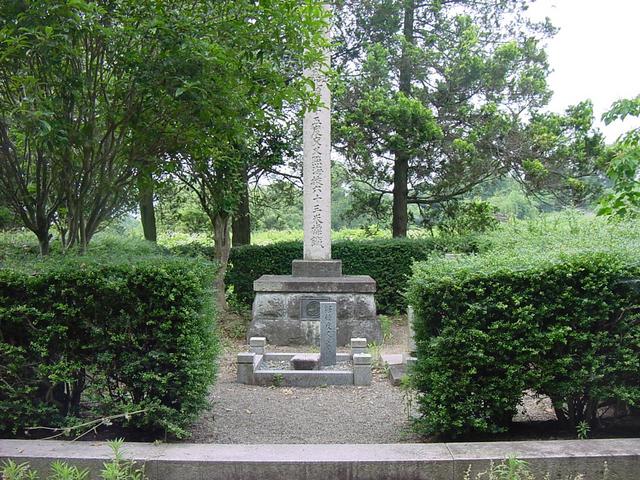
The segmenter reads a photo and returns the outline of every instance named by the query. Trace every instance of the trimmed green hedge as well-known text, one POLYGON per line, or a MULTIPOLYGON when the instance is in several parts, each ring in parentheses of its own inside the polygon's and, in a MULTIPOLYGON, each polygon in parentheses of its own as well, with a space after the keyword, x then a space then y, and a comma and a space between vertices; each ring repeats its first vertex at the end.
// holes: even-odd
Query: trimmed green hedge
POLYGON ((525 234, 519 240, 510 237, 507 246, 481 255, 452 260, 435 258, 415 266, 409 289, 409 301, 416 310, 415 327, 418 360, 411 379, 418 390, 421 416, 417 423, 419 430, 428 435, 455 436, 472 432, 498 432, 507 429, 525 390, 532 389, 551 398, 559 418, 574 428, 582 421, 594 425, 598 407, 607 402, 621 401, 634 406, 640 404, 640 296, 638 285, 640 274, 639 241, 615 240, 601 245, 595 231, 591 248, 585 248, 589 231, 575 242, 569 234, 561 241, 544 241, 537 237, 528 248, 525 234))
MULTIPOLYGON (((406 301, 403 295, 411 269, 413 261, 427 259, 434 251, 443 252, 467 252, 476 251, 477 245, 473 237, 437 237, 420 239, 387 239, 356 241, 335 241, 332 246, 332 257, 343 261, 343 272, 347 275, 370 275, 377 283, 376 302, 380 313, 392 313, 406 309, 406 301)), ((249 308, 254 298, 253 282, 263 274, 282 275, 290 275, 292 261, 303 257, 303 242, 281 242, 263 246, 245 246, 233 248, 230 255, 229 266, 226 276, 226 286, 232 288, 237 300, 249 308)), ((213 252, 211 247, 204 247, 197 244, 191 244, 172 248, 174 252, 193 256, 200 255, 211 258, 213 252)))
POLYGON ((115 259, 88 255, 83 257, 57 258, 0 269, 0 431, 17 433, 27 427, 73 425, 79 415, 94 418, 144 410, 142 414, 133 415, 123 423, 148 432, 162 431, 179 436, 186 434, 184 429, 207 404, 207 391, 214 379, 218 342, 214 319, 212 283, 215 268, 209 262, 158 255, 115 259))

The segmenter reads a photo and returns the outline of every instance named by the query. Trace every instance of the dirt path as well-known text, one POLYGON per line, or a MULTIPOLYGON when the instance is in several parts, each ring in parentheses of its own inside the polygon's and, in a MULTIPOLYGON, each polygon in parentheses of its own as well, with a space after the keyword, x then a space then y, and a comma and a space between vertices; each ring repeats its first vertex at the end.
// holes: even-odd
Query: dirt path
MULTIPOLYGON (((374 382, 370 387, 332 386, 313 388, 261 387, 236 384, 235 353, 248 350, 242 342, 229 343, 220 361, 219 376, 210 396, 212 408, 204 413, 192 428, 192 437, 185 441, 204 443, 236 443, 240 444, 263 443, 395 443, 424 441, 411 432, 408 420, 403 390, 399 387, 393 387, 382 370, 374 371, 374 382)), ((526 395, 516 417, 518 421, 547 420, 555 418, 549 400, 526 395)), ((392 325, 390 336, 380 350, 380 354, 395 354, 406 352, 407 333, 406 318, 398 317, 392 325)), ((318 351, 312 347, 268 347, 268 351, 318 351)))
MULTIPOLYGON (((390 443, 419 441, 410 431, 402 391, 399 387, 393 387, 382 372, 375 372, 373 384, 369 387, 333 386, 314 388, 284 388, 247 386, 235 383, 235 354, 246 349, 241 343, 228 345, 220 361, 219 376, 210 397, 213 407, 201 417, 192 429, 193 435, 188 441, 207 443, 390 443)), ((392 327, 392 336, 381 350, 385 353, 401 353, 406 341, 405 327, 397 324, 392 327)), ((293 351, 293 348, 271 347, 268 351, 293 351)), ((296 348, 295 351, 314 351, 309 348, 296 348)))

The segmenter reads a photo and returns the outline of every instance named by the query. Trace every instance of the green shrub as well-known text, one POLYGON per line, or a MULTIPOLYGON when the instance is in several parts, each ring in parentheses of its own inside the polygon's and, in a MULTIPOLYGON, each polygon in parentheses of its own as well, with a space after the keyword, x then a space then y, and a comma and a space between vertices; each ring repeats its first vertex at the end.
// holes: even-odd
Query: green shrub
POLYGON ((59 257, 7 265, 0 269, 0 375, 3 385, 0 391, 0 431, 21 431, 26 427, 71 425, 80 414, 101 417, 142 410, 144 414, 131 416, 126 424, 151 432, 161 429, 172 434, 182 435, 186 426, 206 404, 207 390, 214 378, 217 335, 214 329, 213 296, 211 288, 214 271, 212 263, 188 259, 157 255, 138 257, 127 254, 118 259, 98 253, 79 257, 59 257), (88 412, 80 410, 81 401, 92 408, 88 412))
MULTIPOLYGON (((377 283, 376 301, 379 312, 388 313, 403 311, 407 305, 403 295, 411 269, 413 261, 426 259, 435 251, 473 251, 477 248, 473 237, 437 237, 418 239, 388 239, 357 241, 335 241, 332 246, 332 257, 343 261, 343 273, 347 275, 370 275, 377 283)), ((232 288, 239 302, 249 306, 253 300, 253 282, 263 274, 282 275, 291 275, 291 264, 293 260, 303 258, 303 242, 282 242, 263 246, 245 246, 232 249, 226 279, 227 286, 232 288)), ((200 247, 192 244, 173 248, 178 253, 211 257, 212 247, 200 247)))
POLYGON ((455 259, 435 258, 415 266, 409 289, 409 300, 416 310, 415 326, 418 360, 412 380, 419 391, 421 417, 417 425, 424 433, 454 436, 472 431, 494 432, 506 430, 525 389, 532 389, 551 398, 559 418, 574 428, 581 422, 595 423, 598 406, 610 401, 621 401, 637 405, 640 400, 640 329, 637 311, 640 301, 636 280, 640 277, 640 235, 635 227, 614 226, 610 228, 594 221, 590 231, 550 231, 546 240, 536 235, 514 235, 485 254, 455 259))
POLYGON ((425 217, 423 217, 423 223, 432 227, 437 227, 439 231, 445 235, 451 236, 458 235, 467 235, 475 233, 482 233, 494 230, 500 225, 496 218, 497 208, 487 202, 480 200, 473 200, 463 201, 453 200, 429 209, 425 217))

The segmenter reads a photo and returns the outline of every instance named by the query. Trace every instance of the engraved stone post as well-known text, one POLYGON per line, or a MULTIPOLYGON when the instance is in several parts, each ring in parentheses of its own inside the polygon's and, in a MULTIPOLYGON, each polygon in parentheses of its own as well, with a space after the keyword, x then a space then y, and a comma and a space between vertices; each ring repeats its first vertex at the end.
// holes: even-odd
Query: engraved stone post
POLYGON ((321 366, 336 365, 336 359, 337 339, 336 332, 336 325, 337 311, 335 302, 320 302, 320 362, 321 366))
POLYGON ((330 61, 330 51, 325 54, 326 65, 319 65, 303 73, 314 81, 316 94, 320 97, 321 105, 317 110, 306 112, 303 121, 303 151, 304 157, 303 164, 304 196, 303 205, 304 219, 303 223, 304 233, 304 260, 331 260, 331 131, 330 108, 331 98, 326 76, 322 69, 328 68, 330 61))

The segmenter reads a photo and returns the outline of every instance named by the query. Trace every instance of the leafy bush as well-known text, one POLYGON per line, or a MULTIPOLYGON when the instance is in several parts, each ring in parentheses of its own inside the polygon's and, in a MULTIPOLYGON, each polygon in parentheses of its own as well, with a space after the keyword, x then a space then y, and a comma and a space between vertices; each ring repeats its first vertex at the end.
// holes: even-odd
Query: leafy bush
POLYGON ((94 254, 78 257, 53 256, 49 259, 6 263, 0 271, 0 375, 4 387, 0 390, 0 431, 20 432, 26 427, 71 425, 80 414, 105 417, 126 412, 143 411, 126 420, 126 424, 151 432, 160 429, 183 436, 185 427, 206 404, 207 389, 214 379, 217 348, 211 288, 214 269, 212 263, 155 254, 137 257, 131 253, 115 258, 98 251, 94 254), (91 408, 89 412, 81 412, 81 400, 91 408))
POLYGON ((482 233, 496 229, 499 223, 496 217, 498 211, 496 207, 487 202, 480 200, 471 200, 463 201, 453 200, 438 205, 434 205, 426 211, 421 221, 424 226, 433 229, 437 227, 438 231, 447 236, 462 235, 468 235, 476 233, 482 233))
MULTIPOLYGON (((390 239, 359 241, 344 241, 334 242, 332 246, 332 257, 342 260, 344 275, 370 275, 377 283, 376 303, 380 312, 390 313, 406 309, 406 302, 403 295, 413 261, 425 259, 435 251, 450 251, 463 252, 474 251, 477 247, 472 237, 436 237, 419 239, 390 239)), ((227 287, 231 286, 238 300, 245 305, 250 305, 253 300, 253 282, 263 274, 290 275, 292 260, 303 258, 303 242, 282 242, 276 244, 261 246, 245 246, 232 249, 226 279, 227 287)), ((213 251, 210 247, 202 247, 192 244, 174 248, 174 251, 185 254, 211 256, 213 251)))
POLYGON ((637 227, 628 225, 607 226, 599 222, 591 222, 588 230, 581 219, 576 225, 565 224, 542 235, 501 231, 504 240, 495 240, 493 249, 485 254, 454 259, 435 258, 415 266, 409 289, 409 300, 416 310, 415 327, 418 357, 413 380, 421 395, 419 429, 428 434, 460 435, 471 431, 496 432, 506 429, 525 390, 532 389, 551 398, 559 418, 574 428, 581 422, 595 423, 598 407, 608 401, 622 401, 636 406, 640 401, 640 333, 638 309, 640 298, 637 280, 640 276, 640 235, 637 227))
POLYGON ((445 207, 444 219, 438 225, 441 231, 449 235, 463 235, 473 233, 482 233, 496 229, 500 223, 496 218, 497 208, 485 201, 475 200, 477 201, 456 202, 452 202, 445 207))

